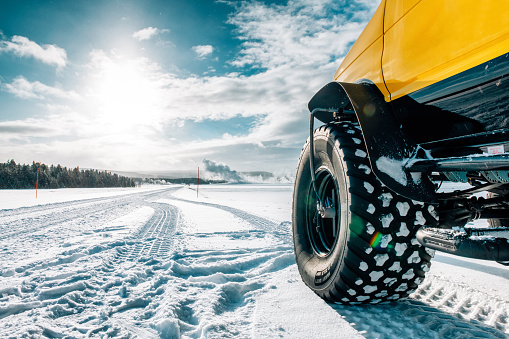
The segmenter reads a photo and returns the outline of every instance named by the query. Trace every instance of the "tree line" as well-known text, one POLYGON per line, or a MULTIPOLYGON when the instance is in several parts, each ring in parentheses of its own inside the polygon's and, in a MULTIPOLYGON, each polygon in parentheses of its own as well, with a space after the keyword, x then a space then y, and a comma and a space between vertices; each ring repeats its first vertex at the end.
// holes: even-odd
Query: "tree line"
POLYGON ((38 180, 38 188, 44 189, 49 188, 53 189, 60 188, 86 188, 109 187, 134 187, 136 184, 134 179, 107 172, 90 169, 82 170, 78 167, 71 169, 60 165, 55 166, 53 165, 49 166, 38 162, 33 162, 32 165, 22 164, 17 164, 13 159, 5 163, 0 163, 0 189, 28 189, 35 188, 37 177, 37 169, 39 169, 38 180))

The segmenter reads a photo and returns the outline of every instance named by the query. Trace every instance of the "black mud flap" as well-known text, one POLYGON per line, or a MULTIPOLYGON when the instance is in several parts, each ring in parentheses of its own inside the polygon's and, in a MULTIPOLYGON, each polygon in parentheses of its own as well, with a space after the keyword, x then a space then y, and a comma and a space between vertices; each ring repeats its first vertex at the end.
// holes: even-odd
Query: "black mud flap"
MULTIPOLYGON (((311 112, 317 108, 334 108, 340 111, 350 102, 352 105, 362 130, 372 170, 381 182, 396 193, 410 199, 431 203, 436 203, 435 186, 423 172, 410 172, 407 168, 410 162, 415 160, 419 149, 416 143, 404 135, 393 111, 390 104, 386 103, 383 96, 374 84, 360 83, 361 84, 330 82, 311 99, 308 106, 311 112)), ((319 117, 315 114, 320 121, 327 123, 333 120, 331 113, 324 113, 319 117)))

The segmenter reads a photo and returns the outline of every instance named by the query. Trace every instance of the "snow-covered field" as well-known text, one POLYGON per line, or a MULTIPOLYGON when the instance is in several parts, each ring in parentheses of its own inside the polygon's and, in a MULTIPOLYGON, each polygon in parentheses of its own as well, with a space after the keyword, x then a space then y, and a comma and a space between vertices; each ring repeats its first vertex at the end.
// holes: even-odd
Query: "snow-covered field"
POLYGON ((301 282, 294 259, 291 232, 291 185, 211 185, 201 187, 197 199, 195 187, 165 186, 130 189, 78 189, 40 190, 36 200, 34 191, 0 191, 0 333, 2 338, 80 338, 84 337, 153 338, 363 338, 509 338, 509 268, 498 264, 456 257, 437 253, 426 279, 410 299, 383 305, 350 307, 326 303, 315 295, 301 282))

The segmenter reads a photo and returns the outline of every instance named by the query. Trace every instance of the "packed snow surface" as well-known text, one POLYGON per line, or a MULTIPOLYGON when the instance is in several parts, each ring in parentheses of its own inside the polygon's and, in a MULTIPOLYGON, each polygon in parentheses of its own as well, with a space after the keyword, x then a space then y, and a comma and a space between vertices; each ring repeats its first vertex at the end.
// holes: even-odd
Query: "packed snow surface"
MULTIPOLYGON (((382 305, 366 306, 345 306, 326 303, 305 286, 298 273, 294 258, 291 231, 291 185, 212 185, 200 187, 198 198, 195 187, 165 186, 124 189, 78 189, 40 190, 36 200, 34 191, 0 191, 0 332, 2 338, 107 338, 364 338, 509 338, 509 297, 507 293, 509 269, 500 264, 437 254, 422 285, 409 299, 382 305)), ((381 279, 374 274, 372 281, 381 279)))

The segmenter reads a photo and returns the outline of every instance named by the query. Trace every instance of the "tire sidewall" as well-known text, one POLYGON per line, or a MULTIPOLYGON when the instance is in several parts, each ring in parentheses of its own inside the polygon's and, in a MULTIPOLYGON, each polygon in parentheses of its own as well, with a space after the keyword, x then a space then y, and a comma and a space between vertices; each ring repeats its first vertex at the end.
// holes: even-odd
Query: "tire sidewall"
POLYGON ((315 173, 322 171, 327 171, 333 176, 336 188, 336 201, 340 208, 340 220, 336 221, 336 230, 339 231, 332 249, 327 255, 319 255, 314 249, 310 239, 309 228, 309 213, 316 210, 316 199, 312 199, 315 194, 312 186, 309 161, 310 153, 309 142, 303 152, 297 173, 294 190, 293 213, 293 229, 296 258, 301 275, 309 287, 316 292, 327 290, 338 278, 345 253, 347 239, 349 232, 348 228, 350 217, 348 200, 349 198, 346 171, 345 165, 341 159, 339 148, 335 146, 335 142, 328 133, 315 133, 314 145, 315 149, 315 173))

